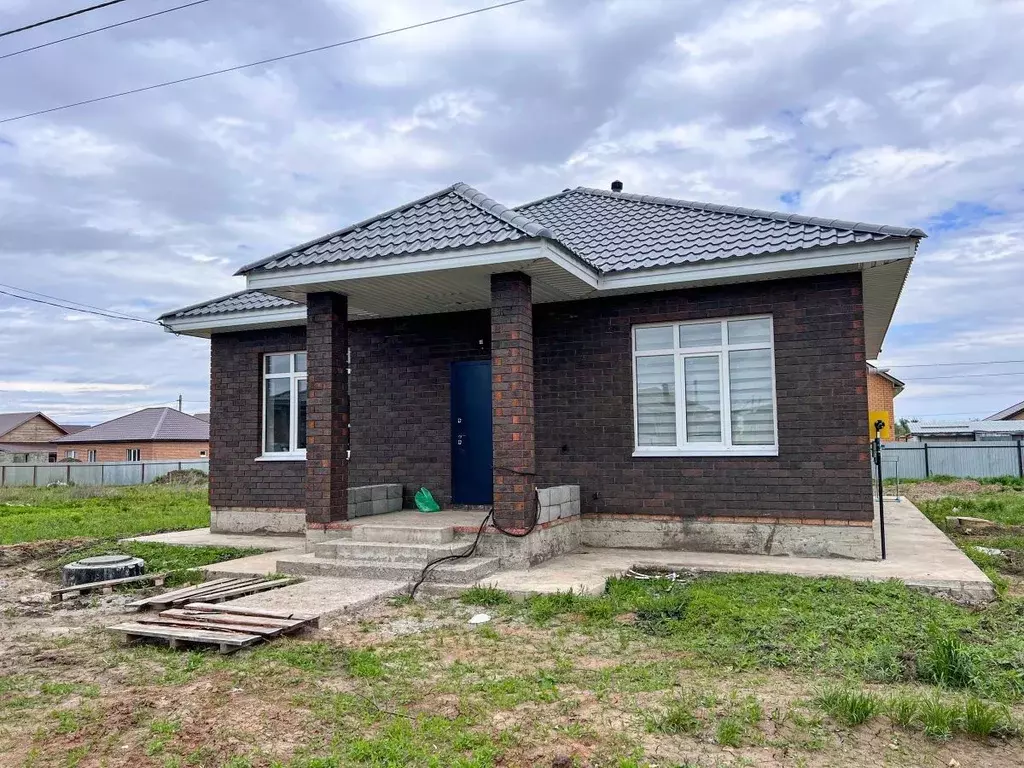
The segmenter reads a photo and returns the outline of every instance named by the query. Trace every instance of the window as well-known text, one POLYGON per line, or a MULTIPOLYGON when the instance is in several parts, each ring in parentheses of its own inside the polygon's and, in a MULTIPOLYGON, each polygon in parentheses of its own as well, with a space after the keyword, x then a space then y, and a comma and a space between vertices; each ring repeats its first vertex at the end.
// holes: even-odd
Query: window
POLYGON ((76 451, 72 449, 73 450, 65 450, 65 459, 75 459, 76 457, 76 451))
POLYGON ((94 448, 87 451, 87 462, 96 462, 97 458, 97 452, 94 448))
POLYGON ((268 354, 264 356, 263 453, 265 457, 288 457, 301 458, 305 456, 306 443, 307 378, 305 351, 282 354, 268 354))
POLYGON ((126 461, 133 462, 141 461, 141 450, 138 448, 127 448, 126 451, 126 461))
POLYGON ((633 329, 636 456, 709 455, 777 455, 777 442, 772 318, 751 317, 735 319, 637 326, 633 329))
POLYGON ((207 451, 205 450, 200 450, 199 452, 199 456, 202 457, 207 457, 207 451))

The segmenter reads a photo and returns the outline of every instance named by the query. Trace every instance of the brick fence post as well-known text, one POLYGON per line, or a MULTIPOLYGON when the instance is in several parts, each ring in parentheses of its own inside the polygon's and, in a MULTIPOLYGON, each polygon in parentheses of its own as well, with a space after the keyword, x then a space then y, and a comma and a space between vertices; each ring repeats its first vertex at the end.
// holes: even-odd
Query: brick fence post
POLYGON ((306 350, 307 354, 307 443, 305 512, 307 528, 326 530, 333 522, 347 519, 349 427, 349 405, 347 363, 348 333, 347 296, 333 293, 312 293, 307 296, 306 350))
POLYGON ((526 529, 533 523, 535 515, 535 473, 536 469, 534 409, 533 316, 531 278, 523 273, 504 273, 491 275, 491 338, 494 518, 498 524, 507 529, 526 529))

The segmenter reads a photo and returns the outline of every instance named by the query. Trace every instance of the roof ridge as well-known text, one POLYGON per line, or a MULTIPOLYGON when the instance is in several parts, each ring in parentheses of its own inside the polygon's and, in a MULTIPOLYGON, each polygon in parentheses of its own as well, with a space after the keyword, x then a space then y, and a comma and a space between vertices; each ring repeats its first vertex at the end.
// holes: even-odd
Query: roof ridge
POLYGON ((158 434, 168 414, 168 410, 172 410, 168 407, 163 407, 162 412, 153 430, 152 437, 151 439, 156 440, 158 434))
POLYGON ((319 236, 301 244, 287 248, 251 263, 242 266, 236 271, 235 276, 240 276, 276 259, 312 246, 349 233, 366 226, 376 221, 384 219, 418 205, 453 191, 457 183, 403 204, 324 235, 319 236))
MULTIPOLYGON (((915 227, 901 227, 819 217, 711 203, 623 192, 613 192, 606 190, 584 187, 578 187, 570 192, 618 199, 626 199, 650 204, 670 206, 693 210, 764 219, 793 223, 901 237, 928 237, 924 231, 915 227)), ((534 201, 531 205, 543 201, 534 201)))
POLYGON ((506 206, 464 182, 458 182, 452 186, 452 191, 471 204, 531 237, 540 237, 555 239, 550 229, 511 208, 506 206))

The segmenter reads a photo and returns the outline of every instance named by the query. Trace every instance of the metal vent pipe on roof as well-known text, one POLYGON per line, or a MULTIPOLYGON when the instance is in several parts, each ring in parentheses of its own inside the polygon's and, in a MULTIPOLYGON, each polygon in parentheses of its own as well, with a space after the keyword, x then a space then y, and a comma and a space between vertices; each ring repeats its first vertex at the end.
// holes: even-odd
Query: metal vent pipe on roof
POLYGON ((614 180, 611 184, 611 191, 617 193, 623 191, 623 182, 618 180, 614 180))

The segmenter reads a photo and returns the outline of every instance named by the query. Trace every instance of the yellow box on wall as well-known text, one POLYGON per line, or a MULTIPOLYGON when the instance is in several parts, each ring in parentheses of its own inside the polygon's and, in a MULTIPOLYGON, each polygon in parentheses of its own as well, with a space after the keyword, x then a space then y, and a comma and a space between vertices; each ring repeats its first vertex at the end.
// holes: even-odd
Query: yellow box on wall
POLYGON ((876 437, 874 423, 879 420, 883 421, 885 425, 880 433, 882 439, 889 440, 893 439, 892 425, 890 423, 890 417, 887 411, 869 411, 869 436, 872 441, 876 437))

